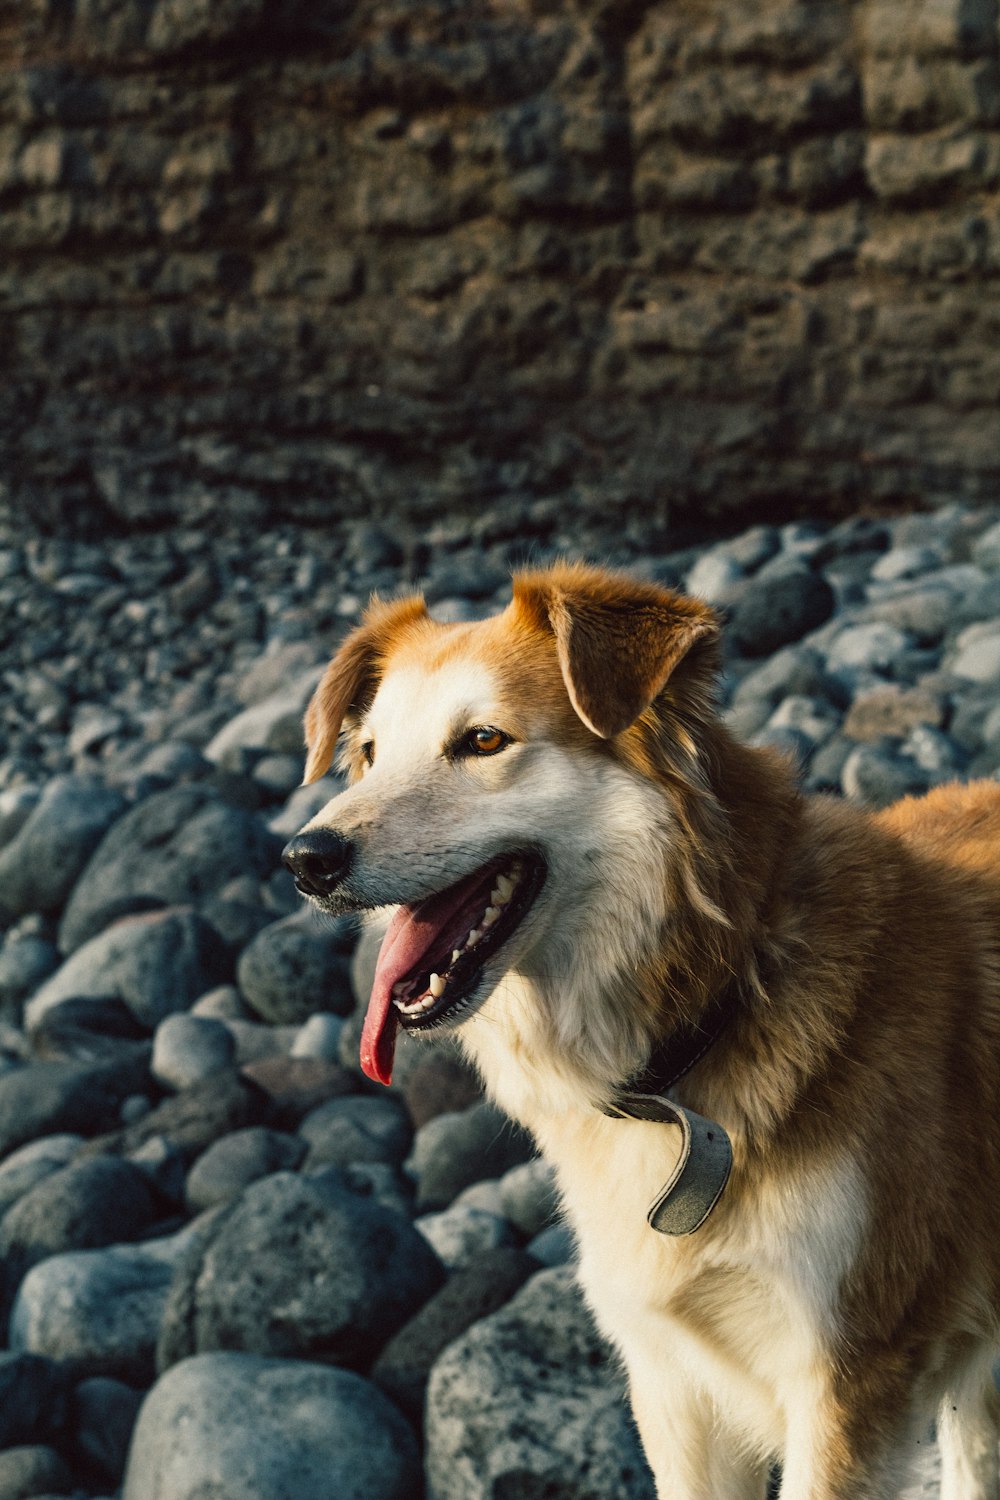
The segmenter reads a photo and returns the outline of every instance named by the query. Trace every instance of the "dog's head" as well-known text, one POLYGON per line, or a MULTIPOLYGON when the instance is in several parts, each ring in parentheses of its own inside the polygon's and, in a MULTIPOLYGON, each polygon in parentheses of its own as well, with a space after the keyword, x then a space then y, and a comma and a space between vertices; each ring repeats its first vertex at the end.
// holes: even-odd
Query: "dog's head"
MULTIPOLYGON (((478 623, 442 625, 431 620, 418 596, 372 606, 332 661, 306 713, 307 783, 328 771, 338 745, 349 783, 288 845, 284 856, 301 892, 330 913, 398 905, 380 954, 362 1045, 362 1063, 369 1075, 388 1082, 397 1027, 421 1032, 471 1017, 512 971, 525 976, 547 994, 561 977, 597 971, 613 986, 617 975, 635 975, 639 953, 657 938, 666 914, 664 851, 669 845, 675 812, 662 787, 679 764, 697 762, 696 726, 705 720, 718 623, 706 607, 652 585, 584 566, 566 564, 515 576, 512 604, 501 614, 478 623)), ((548 1031, 580 1024, 551 1001, 548 1031)))

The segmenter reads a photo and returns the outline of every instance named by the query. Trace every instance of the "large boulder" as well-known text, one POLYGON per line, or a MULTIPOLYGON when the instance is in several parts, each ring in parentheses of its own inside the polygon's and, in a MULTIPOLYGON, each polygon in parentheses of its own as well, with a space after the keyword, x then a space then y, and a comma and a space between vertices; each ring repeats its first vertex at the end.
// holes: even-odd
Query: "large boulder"
POLYGON ((243 1353, 219 1352, 199 1355, 172 1367, 155 1385, 143 1404, 134 1434, 122 1492, 123 1500, 248 1500, 278 1500, 278 1496, 309 1500, 413 1500, 422 1491, 416 1441, 405 1419, 371 1383, 347 1371, 297 1360, 265 1358, 243 1353))
POLYGON ((255 814, 225 801, 211 787, 196 784, 178 786, 148 797, 119 820, 103 840, 76 883, 60 924, 59 943, 64 953, 73 951, 125 910, 135 911, 141 907, 192 904, 204 899, 238 876, 267 874, 275 865, 280 844, 255 814))
POLYGON ((31 911, 55 912, 61 908, 85 865, 110 827, 122 814, 127 806, 121 794, 88 777, 62 776, 48 782, 38 802, 15 837, 0 851, 0 908, 17 915, 31 911))
POLYGON ((428 1500, 493 1500, 500 1494, 544 1496, 553 1500, 653 1500, 655 1489, 627 1408, 624 1383, 611 1350, 598 1337, 571 1272, 559 1269, 540 1272, 500 1311, 474 1325, 447 1348, 433 1368, 428 1388, 426 1424, 428 1500))

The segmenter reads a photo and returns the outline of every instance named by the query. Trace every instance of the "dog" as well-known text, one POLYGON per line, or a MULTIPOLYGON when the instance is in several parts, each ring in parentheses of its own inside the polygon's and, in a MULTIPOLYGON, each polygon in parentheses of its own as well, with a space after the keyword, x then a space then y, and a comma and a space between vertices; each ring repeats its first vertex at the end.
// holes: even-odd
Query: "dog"
POLYGON ((579 1250, 579 1279, 599 1327, 622 1355, 636 1421, 661 1500, 763 1500, 772 1461, 781 1463, 781 1500, 894 1500, 936 1422, 946 1500, 998 1500, 1000 1409, 991 1378, 1000 1322, 1000 784, 948 785, 874 815, 833 798, 805 798, 780 755, 736 742, 714 711, 720 622, 703 603, 604 569, 564 563, 515 575, 510 607, 478 623, 435 624, 418 596, 373 604, 330 663, 306 712, 307 783, 325 774, 339 751, 350 782, 291 842, 284 855, 301 892, 330 914, 396 907, 381 948, 360 1049, 365 1073, 388 1083, 398 1030, 418 1036, 454 1030, 497 1102, 530 1130, 553 1167, 579 1250))

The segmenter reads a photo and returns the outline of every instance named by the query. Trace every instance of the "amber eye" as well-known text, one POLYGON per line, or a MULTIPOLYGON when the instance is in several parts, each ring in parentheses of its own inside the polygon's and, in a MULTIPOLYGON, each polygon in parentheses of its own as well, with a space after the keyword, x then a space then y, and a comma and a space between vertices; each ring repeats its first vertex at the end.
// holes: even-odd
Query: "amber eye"
POLYGON ((504 749, 511 741, 509 736, 494 726, 477 726, 466 733, 462 742, 462 748, 468 753, 481 756, 493 755, 504 749))

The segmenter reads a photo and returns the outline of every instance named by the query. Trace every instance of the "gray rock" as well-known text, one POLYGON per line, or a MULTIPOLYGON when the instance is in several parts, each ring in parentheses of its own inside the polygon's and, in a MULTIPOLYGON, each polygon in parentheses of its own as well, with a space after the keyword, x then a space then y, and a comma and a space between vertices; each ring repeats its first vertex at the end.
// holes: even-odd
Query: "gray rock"
POLYGON ((0 1077, 0 1157, 41 1136, 72 1132, 88 1134, 116 1126, 120 1105, 127 1096, 140 1092, 149 1084, 148 1058, 138 1056, 126 1062, 119 1060, 109 1063, 43 1062, 19 1068, 0 1077))
POLYGON ((0 1165, 0 1215, 4 1214, 11 1205, 47 1176, 69 1164, 83 1140, 83 1136, 68 1133, 45 1137, 27 1144, 10 1154, 0 1165))
POLYGON ((538 1157, 512 1168, 499 1180, 500 1200, 504 1216, 529 1238, 550 1225, 558 1213, 559 1199, 553 1170, 548 1162, 538 1157))
POLYGON ((687 575, 684 585, 684 591, 711 604, 721 606, 728 603, 738 585, 746 578, 746 569, 735 559, 726 553, 723 546, 712 549, 702 555, 687 575))
POLYGON ((174 1341, 175 1355, 223 1348, 290 1357, 322 1353, 324 1359, 347 1365, 364 1364, 443 1282, 443 1267, 424 1239, 406 1218, 350 1191, 341 1172, 332 1169, 305 1179, 281 1172, 249 1185, 240 1199, 226 1209, 188 1291, 187 1348, 174 1341))
POLYGON ((516 1247, 518 1241, 513 1227, 502 1217, 469 1205, 452 1204, 449 1208, 435 1214, 423 1215, 414 1222, 448 1270, 454 1270, 464 1266, 485 1252, 506 1247, 516 1247))
POLYGON ((939 567, 944 559, 942 549, 934 546, 913 544, 894 547, 882 554, 871 568, 871 578, 879 583, 895 582, 916 577, 939 567))
POLYGON ((202 1081, 232 1065, 236 1049, 232 1033, 222 1021, 183 1014, 168 1017, 159 1024, 155 1033, 151 1066, 152 1075, 167 1087, 180 1090, 202 1081))
POLYGON ((40 1354, 66 1363, 77 1372, 114 1377, 142 1385, 153 1379, 157 1339, 176 1266, 185 1253, 195 1230, 191 1226, 178 1234, 137 1244, 114 1244, 103 1248, 52 1255, 34 1266, 23 1278, 10 1318, 10 1344, 16 1352, 40 1354))
POLYGON ((302 725, 304 712, 323 670, 318 667, 297 675, 291 684, 246 708, 220 730, 205 747, 204 754, 208 760, 230 770, 240 770, 240 751, 285 748, 283 738, 291 727, 293 741, 287 748, 301 751, 304 745, 302 725))
POLYGON ((328 1012, 318 1012, 305 1021, 295 1038, 290 1051, 291 1057, 313 1057, 334 1061, 339 1058, 341 1036, 343 1029, 343 1019, 328 1012))
POLYGON ((146 1175, 136 1165, 112 1157, 74 1162, 50 1174, 16 1201, 0 1221, 1 1303, 5 1314, 10 1308, 14 1294, 29 1269, 44 1259, 68 1250, 89 1249, 135 1238, 151 1226, 159 1211, 146 1175))
POLYGON ((847 797, 876 808, 884 808, 905 795, 924 793, 930 784, 929 776, 910 758, 901 756, 885 743, 861 744, 849 753, 844 763, 841 776, 842 790, 847 797))
POLYGON ((932 726, 924 724, 913 727, 900 748, 903 754, 913 759, 919 767, 934 779, 946 779, 956 776, 964 767, 967 759, 960 746, 951 736, 932 726))
POLYGON ((70 1385, 67 1371, 55 1362, 39 1355, 0 1351, 0 1449, 45 1441, 63 1428, 66 1422, 70 1385))
POLYGON ((132 1154, 157 1137, 161 1137, 187 1162, 191 1162, 214 1141, 234 1130, 266 1122, 272 1110, 267 1095, 248 1079, 232 1071, 218 1073, 165 1100, 136 1122, 120 1130, 87 1143, 81 1154, 110 1152, 132 1154))
POLYGON ((118 1486, 123 1476, 130 1441, 142 1399, 140 1392, 119 1380, 96 1376, 81 1381, 75 1391, 73 1442, 80 1465, 90 1475, 114 1488, 118 1486))
POLYGON ((265 927, 240 955, 237 970, 238 985, 251 1007, 268 1021, 283 1024, 301 1023, 323 1007, 341 1015, 349 1014, 354 1004, 349 978, 349 959, 344 947, 348 940, 343 924, 322 925, 309 908, 265 927))
POLYGON ((567 1265, 575 1261, 577 1252, 575 1242, 571 1232, 565 1224, 553 1224, 542 1230, 531 1239, 526 1248, 528 1253, 541 1264, 551 1267, 567 1265))
POLYGON ((885 671, 910 646, 911 640, 906 632, 884 621, 875 621, 870 623, 848 626, 837 633, 829 649, 828 659, 832 668, 862 668, 874 671, 885 671))
POLYGON ((764 699, 773 706, 787 696, 804 696, 837 700, 837 684, 826 669, 823 658, 817 650, 807 645, 786 646, 741 678, 733 694, 733 703, 739 705, 748 700, 764 699))
POLYGON ((60 926, 59 945, 68 953, 106 926, 121 907, 124 892, 133 904, 140 899, 154 905, 180 905, 206 898, 232 878, 249 873, 263 877, 275 864, 279 844, 254 814, 226 803, 208 786, 199 784, 179 786, 149 797, 117 821, 98 848, 75 885, 60 926))
POLYGON ((0 853, 0 906, 17 915, 29 911, 57 911, 63 904, 97 846, 113 823, 119 819, 127 806, 122 795, 89 778, 67 776, 54 779, 44 789, 38 803, 16 835, 0 853))
POLYGON ((390 1093, 379 1096, 362 1096, 333 1099, 310 1112, 301 1122, 298 1133, 308 1143, 307 1170, 326 1165, 343 1166, 360 1162, 377 1162, 399 1167, 404 1162, 413 1140, 413 1128, 405 1108, 400 1100, 390 1093))
POLYGON ((655 1489, 627 1411, 624 1384, 613 1355, 597 1336, 571 1273, 561 1269, 540 1272, 500 1311, 477 1323, 448 1347, 432 1369, 427 1393, 426 1462, 428 1500, 491 1500, 500 1493, 549 1494, 562 1500, 652 1500, 655 1489))
POLYGON ((411 1500, 422 1491, 417 1443, 406 1421, 374 1385, 349 1372, 298 1360, 261 1358, 242 1353, 210 1353, 183 1361, 164 1374, 144 1401, 135 1430, 122 1492, 123 1500, 245 1500, 276 1500, 280 1495, 305 1500, 411 1500), (186 1440, 176 1440, 181 1427, 186 1440))
POLYGON ((501 1176, 512 1167, 533 1157, 536 1151, 529 1137, 492 1104, 484 1101, 464 1111, 437 1115, 416 1133, 410 1165, 418 1180, 418 1206, 425 1211, 447 1207, 464 1188, 481 1179, 501 1176))
POLYGON ((760 573, 752 580, 733 608, 727 635, 730 645, 745 656, 756 657, 767 655, 807 634, 829 618, 836 606, 833 591, 822 575, 802 567, 765 577, 760 573))
POLYGON ((271 1025, 257 1020, 232 1019, 225 1022, 235 1045, 235 1057, 238 1066, 242 1067, 266 1058, 287 1058, 299 1033, 299 1027, 271 1025))
POLYGON ((248 1020, 251 1014, 243 1001, 238 989, 235 985, 220 985, 208 991, 193 1004, 190 1011, 192 1015, 225 1021, 236 1020, 248 1020))
POLYGON ((766 728, 770 731, 781 730, 791 730, 805 737, 811 748, 825 741, 836 729, 840 721, 839 713, 825 700, 801 695, 789 695, 781 701, 768 720, 766 728))
POLYGON ((36 993, 25 1009, 25 1025, 32 1032, 50 1010, 69 1000, 81 998, 115 998, 121 1000, 141 1024, 151 1029, 173 1011, 186 1009, 219 978, 218 943, 210 926, 191 910, 160 912, 124 918, 77 949, 36 993))
POLYGON ((1000 520, 984 531, 976 540, 972 548, 972 557, 975 563, 984 569, 991 572, 1000 571, 1000 520))
POLYGON ((345 783, 339 775, 329 774, 316 782, 298 788, 289 796, 280 810, 268 819, 268 829, 285 843, 290 839, 326 805, 330 800, 344 789, 345 783))
POLYGON ((60 957, 54 944, 45 938, 26 934, 9 936, 0 949, 0 1013, 8 1015, 17 1024, 23 1002, 59 967, 60 957))
POLYGON ((1000 684, 1000 624, 992 620, 980 627, 972 626, 959 637, 957 650, 950 662, 950 670, 955 676, 978 684, 989 685, 1000 684))
POLYGON ((429 1373, 439 1355, 473 1324, 499 1310, 539 1268, 536 1260, 518 1249, 504 1248, 481 1253, 451 1275, 445 1284, 385 1346, 371 1370, 371 1378, 401 1409, 419 1429, 423 1424, 424 1400, 429 1373))
POLYGON ((32 786, 24 785, 8 787, 0 791, 0 849, 4 848, 19 832, 38 803, 40 795, 39 788, 32 786))
POLYGON ((186 1198, 191 1210, 198 1212, 230 1201, 239 1195, 250 1183, 277 1171, 294 1170, 302 1163, 308 1146, 297 1136, 257 1126, 235 1131, 215 1142, 195 1161, 187 1177, 186 1198))
POLYGON ((133 1055, 148 1055, 147 1032, 121 1000, 114 998, 69 998, 45 1012, 30 1034, 30 1044, 35 1057, 49 1059, 77 1059, 83 1061, 126 1059, 133 1055))
POLYGON ((69 1495, 74 1489, 74 1480, 65 1462, 53 1448, 42 1445, 12 1447, 0 1453, 0 1500, 29 1500, 33 1497, 45 1498, 57 1495, 69 1495))

